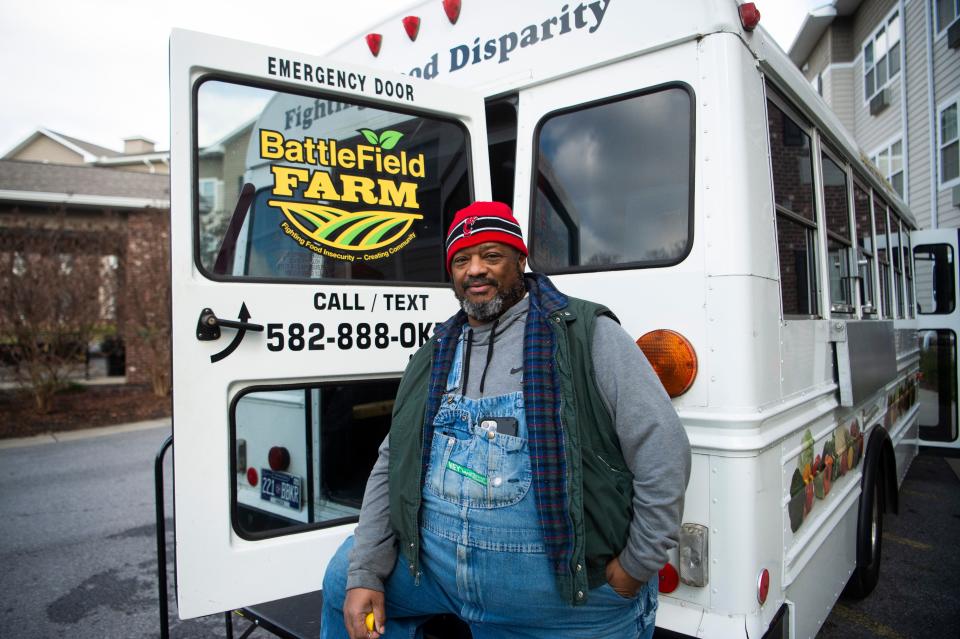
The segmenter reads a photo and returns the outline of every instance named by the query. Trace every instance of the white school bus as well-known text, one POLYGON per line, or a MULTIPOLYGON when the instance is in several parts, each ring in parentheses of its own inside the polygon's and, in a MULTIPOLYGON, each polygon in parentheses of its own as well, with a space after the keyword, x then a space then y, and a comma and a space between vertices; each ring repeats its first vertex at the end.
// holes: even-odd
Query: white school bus
POLYGON ((416 4, 323 57, 180 31, 171 36, 172 230, 175 503, 178 605, 184 618, 306 596, 319 590, 328 559, 355 526, 365 482, 387 429, 400 376, 410 356, 457 307, 444 269, 444 234, 454 212, 475 199, 508 201, 526 232, 530 268, 548 274, 562 291, 610 306, 655 364, 689 435, 694 455, 679 545, 661 571, 658 632, 671 637, 814 637, 842 591, 866 596, 879 579, 883 516, 897 510, 898 489, 921 443, 956 448, 956 231, 924 231, 783 53, 756 22, 755 8, 728 0, 698 0, 676 5, 618 0, 572 3, 463 0, 416 4))

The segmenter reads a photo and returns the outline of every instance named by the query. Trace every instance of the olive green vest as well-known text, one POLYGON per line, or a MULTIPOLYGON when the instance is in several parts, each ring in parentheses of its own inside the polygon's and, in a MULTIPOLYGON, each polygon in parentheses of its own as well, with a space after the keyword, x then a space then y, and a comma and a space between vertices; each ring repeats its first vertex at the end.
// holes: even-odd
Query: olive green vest
MULTIPOLYGON (((591 345, 596 317, 601 314, 616 319, 606 307, 570 297, 568 306, 552 314, 548 320, 554 332, 557 349, 555 359, 561 390, 560 410, 567 474, 567 503, 572 522, 574 542, 572 560, 567 577, 559 578, 561 593, 574 604, 584 603, 587 591, 605 582, 605 567, 626 545, 632 513, 632 475, 625 464, 613 422, 603 403, 593 372, 591 345)), ((417 575, 418 565, 423 423, 435 342, 435 336, 413 356, 402 378, 394 408, 390 436, 389 478, 390 520, 411 573, 417 575)))

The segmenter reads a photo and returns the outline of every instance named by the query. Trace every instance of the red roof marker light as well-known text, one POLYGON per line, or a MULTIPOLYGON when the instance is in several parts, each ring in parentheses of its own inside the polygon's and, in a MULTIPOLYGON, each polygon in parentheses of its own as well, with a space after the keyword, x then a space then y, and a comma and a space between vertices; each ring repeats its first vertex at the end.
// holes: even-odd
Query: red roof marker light
POLYGON ((455 24, 459 17, 461 9, 461 0, 443 0, 443 7, 446 14, 451 23, 455 24))
POLYGON ((411 41, 415 41, 418 35, 420 24, 420 18, 416 16, 407 16, 402 19, 402 21, 404 28, 411 41))
POLYGON ((739 7, 739 14, 743 28, 747 31, 753 31, 760 21, 761 15, 754 2, 741 4, 739 7))
POLYGON ((366 34, 365 38, 369 48, 374 57, 377 57, 380 51, 382 43, 382 35, 377 33, 371 33, 367 35, 366 34))

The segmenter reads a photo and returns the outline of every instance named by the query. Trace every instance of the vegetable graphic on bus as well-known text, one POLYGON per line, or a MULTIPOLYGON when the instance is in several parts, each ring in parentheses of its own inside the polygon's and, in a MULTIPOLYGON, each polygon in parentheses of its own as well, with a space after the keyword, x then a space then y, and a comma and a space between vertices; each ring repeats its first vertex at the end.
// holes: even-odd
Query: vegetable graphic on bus
POLYGON ((801 451, 798 457, 797 467, 792 474, 788 507, 791 530, 796 533, 814 508, 815 501, 826 499, 836 481, 858 466, 863 454, 864 437, 860 427, 859 419, 855 417, 850 421, 849 426, 839 425, 832 434, 825 439, 820 453, 814 456, 815 444, 810 428, 803 434, 801 451))

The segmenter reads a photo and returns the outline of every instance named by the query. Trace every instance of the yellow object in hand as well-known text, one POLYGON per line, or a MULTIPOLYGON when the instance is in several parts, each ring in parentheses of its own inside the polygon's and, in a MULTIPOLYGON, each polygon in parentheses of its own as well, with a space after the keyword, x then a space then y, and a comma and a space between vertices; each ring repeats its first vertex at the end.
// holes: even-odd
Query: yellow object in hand
POLYGON ((375 622, 374 616, 375 615, 371 612, 366 615, 365 620, 365 625, 368 631, 373 631, 375 622))

